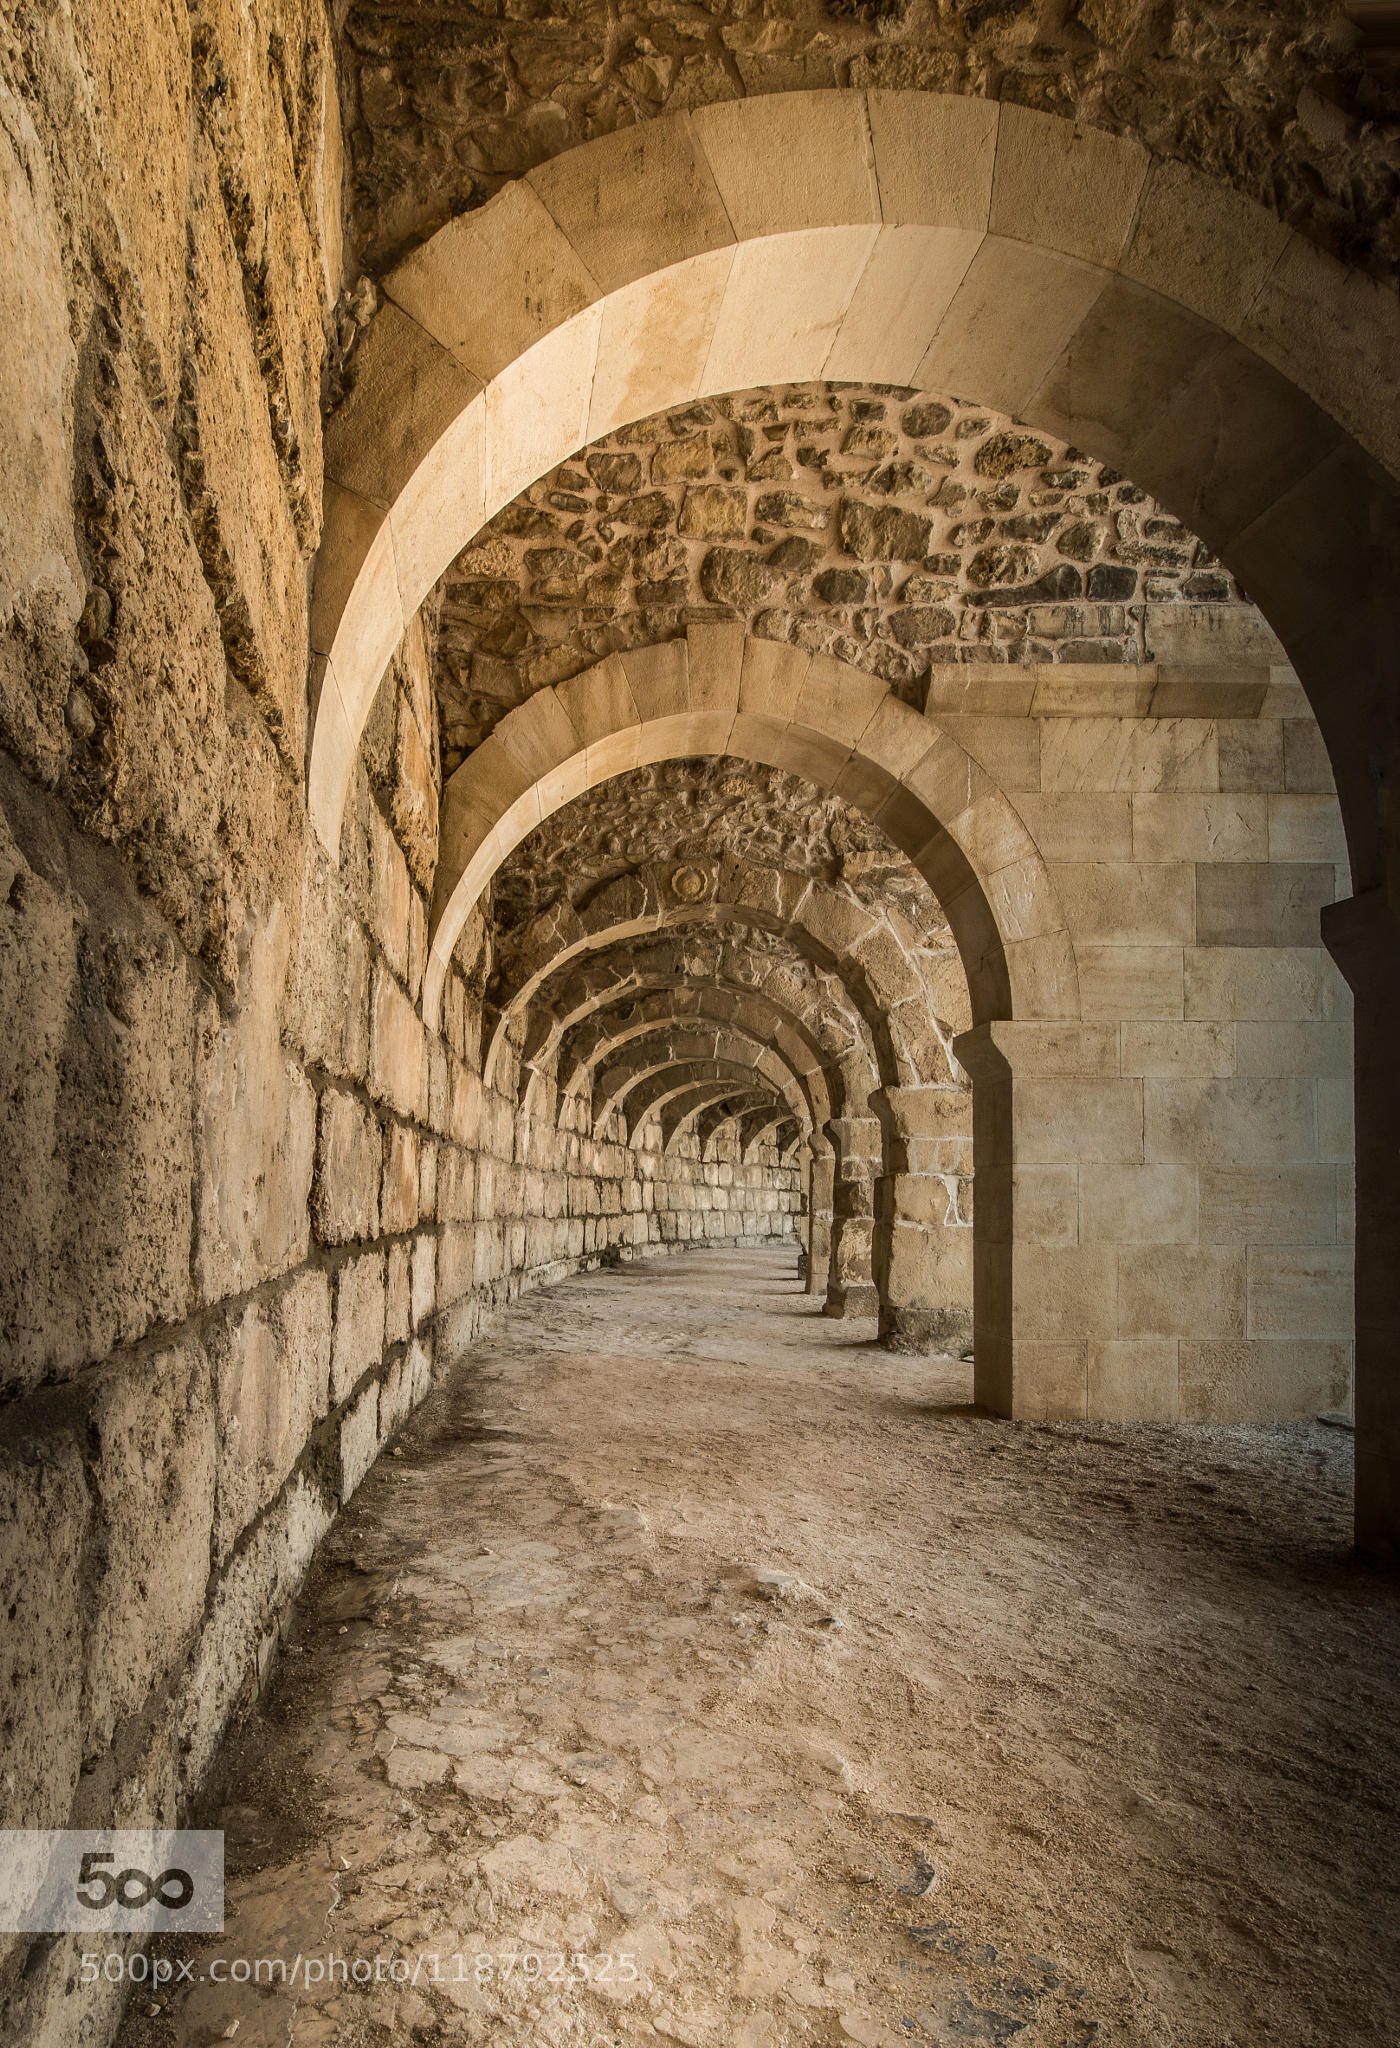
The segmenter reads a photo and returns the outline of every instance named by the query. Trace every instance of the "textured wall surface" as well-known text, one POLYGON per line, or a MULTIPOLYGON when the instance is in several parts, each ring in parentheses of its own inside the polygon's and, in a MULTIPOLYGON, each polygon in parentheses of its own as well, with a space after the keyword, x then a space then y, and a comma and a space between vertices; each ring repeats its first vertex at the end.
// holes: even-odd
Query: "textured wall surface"
POLYGON ((1143 660, 1148 603, 1244 604, 1237 585, 1204 545, 1135 485, 1091 459, 982 407, 886 387, 821 384, 726 396, 635 423, 529 487, 457 560, 436 592, 440 625, 436 677, 448 773, 514 702, 620 648, 668 638, 695 621, 740 618, 757 634, 834 655, 886 680, 918 706, 930 665, 951 660, 1143 660))
MULTIPOLYGON (((0 33, 0 190, 10 262, 0 277, 0 361, 18 365, 0 421, 0 1603, 0 1825, 121 1824, 181 1813, 232 1715, 263 1683, 287 1605, 323 1532, 435 1373, 518 1291, 627 1248, 794 1237, 804 1205, 837 1294, 873 1311, 877 1286, 932 1257, 943 1299, 967 1316, 968 1084, 948 1045, 970 1023, 969 986, 934 890, 869 822, 791 770, 690 758, 628 774, 524 843, 468 918, 447 970, 440 1032, 423 1021, 431 923, 449 852, 442 793, 506 716, 616 650, 652 649, 710 621, 739 622, 763 657, 837 656, 847 697, 824 705, 837 726, 875 678, 933 758, 935 721, 956 732, 927 811, 966 826, 954 904, 993 886, 1013 945, 1040 946, 1080 1005, 1069 1090, 1053 1022, 1024 1054, 1016 1228, 1033 1253, 1018 1312, 1047 1413, 1214 1414, 1341 1397, 1348 1359, 1345 1000, 1317 942, 1317 916, 1344 880, 1335 797, 1317 726, 1243 593, 1132 483, 970 404, 869 387, 785 386, 648 421, 572 457, 493 520, 409 624, 364 727, 336 858, 306 816, 306 739, 323 672, 311 656, 307 598, 323 521, 322 411, 344 391, 374 288, 343 291, 341 102, 349 107, 353 227, 371 269, 572 140, 672 107, 834 81, 939 85, 1082 114, 1217 172, 1344 253, 1385 269, 1396 147, 1341 19, 1314 7, 961 4, 531 14, 354 8, 338 40, 318 8, 282 0, 133 0, 126 6, 18 7, 0 33), (796 1164, 786 1123, 707 1123, 735 1064, 729 1026, 761 1032, 778 1005, 807 1032, 836 1137, 796 1164), (735 994, 702 1057, 692 1014, 646 1013, 688 1076, 694 1123, 585 1026, 592 994, 642 999, 637 971, 735 994), (558 943, 596 953, 550 1004, 509 1003, 558 943), (1208 1252, 1212 1293, 1189 1332, 1177 1312, 1208 1252), (1221 1128, 1248 1170, 1226 1186, 1221 1128)), ((80 2036, 67 1947, 0 1942, 0 2034, 56 2047, 80 2036)), ((767 1045, 749 1063, 766 1117, 787 1086, 767 1045)), ((99 2037, 116 1992, 100 1984, 81 2023, 99 2037)))
MULTIPOLYGON (((485 1098, 467 1059, 479 1041, 480 999, 462 989, 446 1039, 427 1034, 416 1014, 437 832, 437 742, 426 623, 411 632, 375 707, 339 872, 309 832, 303 794, 308 708, 307 588, 320 526, 320 424, 326 335, 341 282, 339 138, 329 35, 317 8, 148 3, 119 9, 19 10, 0 40, 0 184, 13 263, 0 284, 0 346, 16 377, 0 422, 0 1122, 7 1168, 0 1191, 0 1750, 0 1825, 37 1826, 173 1819, 202 1775, 230 1713, 258 1687, 289 1598, 339 1504, 427 1384, 437 1343, 463 1343, 496 1301, 619 1243, 788 1234, 801 1196, 770 1144, 745 1161, 723 1137, 706 1162, 684 1134, 663 1162, 654 1125, 633 1150, 485 1098)), ((0 1942, 0 2034, 63 2044, 78 2036, 68 1945, 0 1942)))
POLYGON ((568 146, 664 112, 755 94, 834 85, 910 88, 991 96, 1127 134, 1244 191, 1346 259, 1394 274, 1397 142, 1393 121, 1393 57, 1371 51, 1340 9, 1321 0, 1212 5, 1209 0, 830 0, 709 0, 702 6, 573 0, 554 10, 451 3, 432 12, 373 0, 349 9, 343 37, 356 240, 374 272, 447 219, 568 146))

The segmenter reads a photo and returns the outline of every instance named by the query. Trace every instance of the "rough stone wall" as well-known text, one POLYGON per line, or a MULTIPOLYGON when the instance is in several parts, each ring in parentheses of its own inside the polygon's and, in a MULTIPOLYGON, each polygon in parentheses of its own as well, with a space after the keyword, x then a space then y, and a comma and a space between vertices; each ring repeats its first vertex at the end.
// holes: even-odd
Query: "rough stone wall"
POLYGON ((834 655, 884 679, 919 708, 931 665, 961 660, 1136 662, 1144 658, 1146 606, 1173 603, 1245 605, 1240 588, 1204 545, 1135 485, 1066 445, 1022 428, 988 408, 887 387, 817 384, 721 397, 640 422, 609 436, 527 489, 461 554, 438 588, 441 626, 436 675, 447 773, 518 701, 617 650, 675 637, 693 622, 742 619, 751 633, 834 655))
POLYGON ((928 883, 870 818, 802 777, 729 756, 674 760, 617 776, 557 812, 527 837, 498 871, 491 884, 498 973, 511 962, 513 937, 565 896, 576 907, 609 882, 658 862, 711 861, 729 856, 772 869, 801 872, 871 908, 895 912, 917 928, 927 944, 943 957, 957 952, 945 917, 928 883))
POLYGON ((1394 53, 1373 48, 1330 0, 1231 0, 886 0, 706 0, 704 5, 576 0, 556 9, 455 4, 425 12, 400 0, 363 0, 347 12, 343 44, 355 243, 373 274, 455 214, 482 203, 508 181, 575 144, 664 112, 769 92, 851 85, 957 92, 1009 101, 1138 138, 1157 153, 1189 164, 1248 194, 1348 262, 1393 275, 1399 146, 1394 121, 1394 53))
MULTIPOLYGON (((469 1060, 480 1044, 480 992, 460 987, 448 1039, 426 1034, 416 1013, 437 829, 437 727, 429 687, 434 620, 415 621, 371 721, 338 870, 324 856, 304 815, 308 578, 319 533, 321 384, 341 279, 339 161, 329 30, 314 6, 137 0, 122 8, 17 9, 0 32, 0 196, 9 261, 0 280, 0 349, 12 375, 0 427, 0 1110, 6 1165, 0 1203, 0 1826, 133 1825, 180 1815, 230 1715, 262 1682, 287 1602, 339 1504, 428 1383, 435 1355, 519 1287, 617 1243, 790 1231, 796 1176, 771 1153, 742 1167, 675 1148, 624 1204, 620 1147, 516 1120, 513 1102, 484 1098, 469 1060)), ((46 2044, 101 2037, 116 1988, 75 1989, 72 1944, 0 1939, 0 2037, 46 2044)))

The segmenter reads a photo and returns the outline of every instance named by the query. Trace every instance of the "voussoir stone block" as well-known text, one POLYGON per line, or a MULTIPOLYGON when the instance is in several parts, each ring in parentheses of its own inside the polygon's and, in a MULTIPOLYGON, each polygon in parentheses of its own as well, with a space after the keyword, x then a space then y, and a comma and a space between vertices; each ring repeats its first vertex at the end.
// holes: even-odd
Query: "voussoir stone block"
POLYGON ((682 114, 646 121, 599 138, 533 169, 525 178, 558 223, 591 276, 606 293, 680 261, 733 243, 735 232, 690 116, 682 114), (637 205, 638 190, 646 190, 646 205, 637 205))
POLYGON ((1000 109, 995 101, 968 96, 875 90, 867 93, 868 115, 883 218, 886 222, 920 224, 983 233, 989 221, 1000 109))
POLYGON ((696 111, 692 118, 737 237, 742 240, 810 228, 879 221, 880 200, 871 153, 864 95, 831 90, 772 94, 749 100, 721 102, 696 111))
POLYGON ((1289 241, 1291 229, 1255 201, 1175 159, 1154 160, 1142 192, 1132 239, 1118 266, 1125 276, 1181 303, 1236 336, 1289 241))
POLYGON ((443 344, 390 300, 384 304, 359 339, 354 354, 352 388, 327 423, 325 438, 326 475, 336 484, 387 513, 425 456, 483 386, 443 344))
POLYGON ((1116 266, 1132 228, 1151 159, 1141 144, 1098 128, 1076 124, 1011 103, 1001 107, 989 225, 991 232, 1051 248, 1101 266, 1116 266))
POLYGON ((385 293, 479 380, 491 379, 547 333, 594 301, 600 286, 530 182, 514 182, 479 209, 459 216, 408 256, 388 275, 385 293))

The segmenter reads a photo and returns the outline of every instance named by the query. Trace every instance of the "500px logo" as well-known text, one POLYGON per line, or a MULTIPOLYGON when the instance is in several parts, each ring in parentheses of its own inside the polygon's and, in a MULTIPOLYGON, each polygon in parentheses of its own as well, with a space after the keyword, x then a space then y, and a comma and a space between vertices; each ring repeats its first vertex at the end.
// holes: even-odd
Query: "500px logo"
POLYGON ((112 1933, 221 1932, 224 1918, 223 1835, 218 1831, 153 1830, 0 1830, 0 1931, 44 1933, 104 1931, 112 1933))

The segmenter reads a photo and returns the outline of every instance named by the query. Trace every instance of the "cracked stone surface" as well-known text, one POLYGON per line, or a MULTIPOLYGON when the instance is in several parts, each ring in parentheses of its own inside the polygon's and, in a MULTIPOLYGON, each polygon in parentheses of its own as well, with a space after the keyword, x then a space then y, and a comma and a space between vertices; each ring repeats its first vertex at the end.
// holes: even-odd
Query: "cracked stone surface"
POLYGON ((513 1309, 429 1401, 368 1478, 315 1568, 265 1704, 229 1748, 205 1818, 228 1831, 230 1920, 195 1960, 242 1956, 439 1959, 439 1980, 293 1990, 205 1982, 128 2015, 124 2048, 213 2043, 682 2042, 693 2048, 782 2048, 791 2043, 1228 2044, 1392 2041, 1400 2022, 1395 1803, 1381 1691, 1395 1680, 1400 1630, 1387 1588, 1346 1560, 1346 1436, 1326 1428, 1019 1427, 972 1413, 965 1365, 880 1354, 863 1325, 823 1321, 792 1275, 792 1253, 711 1251, 574 1280, 513 1309), (519 1965, 478 1982, 476 1957, 633 1957, 636 1981, 553 1983, 519 1965))

